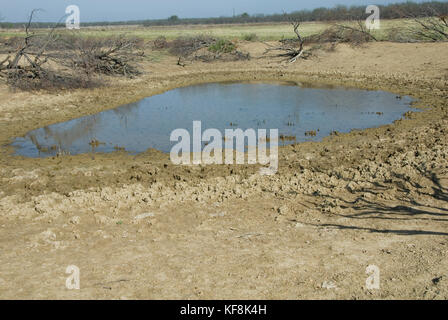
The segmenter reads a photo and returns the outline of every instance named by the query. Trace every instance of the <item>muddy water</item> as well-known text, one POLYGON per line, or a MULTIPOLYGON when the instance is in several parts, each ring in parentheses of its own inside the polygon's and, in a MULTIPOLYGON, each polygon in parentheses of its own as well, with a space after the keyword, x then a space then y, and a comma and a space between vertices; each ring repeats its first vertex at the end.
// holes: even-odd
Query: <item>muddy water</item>
POLYGON ((180 88, 111 110, 38 129, 30 132, 24 137, 17 138, 13 143, 17 154, 29 157, 43 157, 50 156, 62 151, 72 154, 92 152, 112 152, 118 150, 125 150, 131 153, 140 153, 151 147, 168 153, 176 142, 170 142, 170 134, 174 129, 181 128, 187 129, 191 133, 194 120, 202 120, 202 130, 213 128, 219 129, 223 134, 225 129, 247 128, 278 129, 280 134, 287 138, 279 143, 286 144, 307 141, 317 141, 334 131, 347 132, 353 129, 361 129, 380 126, 401 118, 405 112, 410 110, 411 97, 398 97, 390 92, 347 89, 303 88, 290 84, 230 83, 216 83, 180 88))

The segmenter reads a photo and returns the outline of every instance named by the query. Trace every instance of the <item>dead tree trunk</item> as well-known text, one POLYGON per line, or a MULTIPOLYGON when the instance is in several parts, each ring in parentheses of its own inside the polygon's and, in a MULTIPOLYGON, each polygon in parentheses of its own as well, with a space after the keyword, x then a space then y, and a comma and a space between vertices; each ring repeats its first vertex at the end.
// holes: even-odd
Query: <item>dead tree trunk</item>
POLYGON ((295 62, 296 60, 302 56, 303 52, 303 40, 299 33, 298 29, 300 25, 300 22, 293 22, 294 30, 294 31, 298 38, 299 43, 299 47, 298 50, 290 49, 293 51, 289 53, 292 56, 290 60, 288 61, 291 63, 295 62))
POLYGON ((297 41, 288 41, 290 42, 283 41, 282 45, 278 47, 270 47, 265 50, 264 55, 268 54, 272 51, 284 51, 281 53, 275 54, 274 57, 279 57, 286 58, 289 63, 293 63, 297 61, 303 55, 304 51, 304 43, 303 39, 300 34, 299 29, 301 23, 298 21, 291 21, 292 26, 293 24, 294 32, 297 37, 297 41), (298 41, 298 46, 297 44, 298 41))

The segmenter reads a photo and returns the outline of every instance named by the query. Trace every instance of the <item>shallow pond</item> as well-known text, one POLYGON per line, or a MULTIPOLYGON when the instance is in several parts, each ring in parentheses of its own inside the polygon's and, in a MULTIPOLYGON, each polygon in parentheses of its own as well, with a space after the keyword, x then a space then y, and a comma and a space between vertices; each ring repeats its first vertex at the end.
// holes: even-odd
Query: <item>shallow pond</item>
POLYGON ((202 121, 202 129, 215 128, 224 133, 224 129, 277 129, 285 139, 280 139, 279 145, 307 141, 318 141, 335 131, 348 132, 353 129, 362 129, 380 126, 401 118, 406 111, 416 111, 410 107, 412 99, 406 96, 400 97, 388 92, 347 89, 302 88, 292 84, 229 83, 213 83, 180 88, 146 98, 138 102, 122 106, 115 109, 34 130, 12 142, 17 154, 29 157, 47 157, 62 151, 72 154, 92 152, 111 152, 124 149, 133 154, 143 152, 151 147, 168 153, 176 142, 169 141, 171 132, 180 127, 192 132, 193 121, 198 120, 202 121))

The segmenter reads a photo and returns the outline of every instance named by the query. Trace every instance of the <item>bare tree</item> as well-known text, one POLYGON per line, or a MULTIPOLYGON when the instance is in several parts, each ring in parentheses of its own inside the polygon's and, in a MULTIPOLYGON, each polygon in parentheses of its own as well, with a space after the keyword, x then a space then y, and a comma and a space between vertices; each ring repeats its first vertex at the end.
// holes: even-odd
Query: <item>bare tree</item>
POLYGON ((300 34, 299 29, 301 22, 297 21, 290 21, 293 27, 294 32, 297 37, 297 41, 287 41, 283 40, 281 45, 276 47, 268 46, 270 47, 265 50, 264 55, 265 55, 273 51, 282 51, 273 56, 278 57, 286 58, 289 63, 293 63, 297 61, 297 59, 301 58, 304 53, 304 42, 302 37, 300 34))
POLYGON ((40 10, 35 8, 30 15, 27 23, 25 26, 25 36, 23 40, 16 51, 12 56, 8 55, 4 60, 0 61, 0 76, 6 77, 9 82, 21 81, 23 79, 41 79, 49 76, 48 71, 43 68, 43 65, 47 63, 48 58, 45 54, 46 47, 53 39, 53 34, 54 28, 40 40, 36 40, 37 35, 30 30, 34 15, 40 10))
POLYGON ((65 87, 70 86, 79 86, 81 82, 77 79, 62 76, 50 70, 47 65, 49 57, 46 53, 46 49, 49 44, 54 41, 54 31, 57 25, 52 28, 50 32, 36 34, 31 29, 33 18, 40 9, 33 9, 25 26, 25 37, 18 39, 14 53, 9 52, 6 58, 0 61, 0 77, 4 78, 11 87, 29 90, 45 88, 65 87))

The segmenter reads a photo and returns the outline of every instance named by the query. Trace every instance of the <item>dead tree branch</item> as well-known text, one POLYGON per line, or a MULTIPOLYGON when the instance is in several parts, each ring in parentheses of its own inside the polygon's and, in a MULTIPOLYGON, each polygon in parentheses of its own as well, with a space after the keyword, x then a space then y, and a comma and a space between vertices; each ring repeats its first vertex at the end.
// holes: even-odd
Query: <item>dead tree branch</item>
POLYGON ((304 53, 304 43, 303 39, 300 34, 299 29, 301 23, 298 21, 291 21, 295 35, 297 36, 297 41, 283 41, 281 46, 275 47, 268 45, 270 47, 265 50, 264 55, 265 55, 273 51, 283 51, 282 53, 278 53, 273 56, 278 57, 286 58, 289 63, 293 63, 297 61, 297 59, 301 58, 304 53))
POLYGON ((55 61, 55 52, 50 56, 47 51, 48 47, 50 46, 57 51, 59 43, 57 43, 54 34, 57 27, 58 23, 54 25, 48 33, 34 33, 31 28, 34 16, 40 10, 34 9, 31 13, 27 23, 24 27, 25 37, 17 39, 15 51, 13 54, 9 54, 7 58, 0 62, 0 77, 5 79, 11 88, 18 88, 24 90, 63 88, 76 88, 90 86, 90 82, 80 76, 79 74, 62 70, 53 71, 47 63, 50 58, 55 61))
POLYGON ((353 33, 358 33, 367 37, 374 41, 378 41, 376 37, 367 29, 362 21, 358 20, 357 22, 358 28, 345 25, 337 24, 335 26, 340 29, 343 29, 351 31, 353 33))
POLYGON ((413 22, 413 25, 409 25, 405 31, 408 37, 416 40, 437 41, 444 41, 448 40, 448 16, 439 14, 436 9, 430 6, 427 6, 426 11, 423 15, 417 16, 409 12, 401 10, 397 11, 401 17, 409 19, 413 22))
POLYGON ((74 69, 79 69, 89 76, 94 74, 117 75, 132 77, 141 73, 135 62, 145 53, 141 50, 143 46, 138 38, 115 37, 104 39, 90 38, 84 39, 74 36, 63 39, 68 49, 62 53, 58 59, 61 64, 74 69))
POLYGON ((47 62, 47 58, 41 59, 42 54, 34 55, 33 52, 33 45, 32 40, 36 35, 30 30, 33 18, 38 9, 33 9, 25 27, 25 37, 22 44, 17 51, 11 60, 10 56, 0 63, 0 71, 1 75, 11 79, 18 77, 39 78, 44 73, 41 66, 47 62), (32 59, 33 55, 35 59, 32 59))

